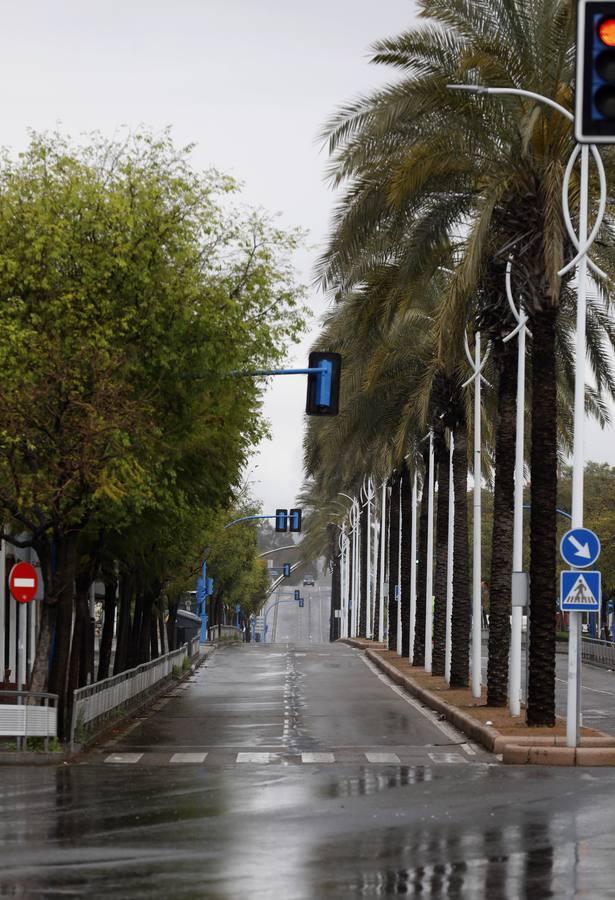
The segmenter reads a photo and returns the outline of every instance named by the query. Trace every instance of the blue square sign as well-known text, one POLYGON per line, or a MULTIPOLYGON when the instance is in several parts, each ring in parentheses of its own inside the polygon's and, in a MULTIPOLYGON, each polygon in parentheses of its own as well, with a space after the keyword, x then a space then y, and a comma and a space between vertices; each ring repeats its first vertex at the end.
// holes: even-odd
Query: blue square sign
POLYGON ((599 611, 601 598, 601 573, 597 571, 561 571, 561 584, 560 603, 562 611, 599 611))

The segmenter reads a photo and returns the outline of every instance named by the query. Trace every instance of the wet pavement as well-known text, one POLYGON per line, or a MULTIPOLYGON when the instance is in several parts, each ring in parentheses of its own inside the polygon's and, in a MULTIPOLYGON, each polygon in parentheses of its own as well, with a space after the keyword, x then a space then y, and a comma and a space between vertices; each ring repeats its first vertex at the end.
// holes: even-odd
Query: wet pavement
POLYGON ((134 722, 130 730, 71 765, 45 769, 6 767, 0 770, 0 897, 186 898, 302 900, 357 897, 520 898, 614 897, 612 818, 615 772, 504 766, 408 698, 349 646, 318 643, 319 604, 327 599, 315 592, 310 610, 306 601, 301 641, 297 608, 289 604, 276 629, 290 638, 268 646, 242 645, 216 651, 185 686, 173 688, 151 717, 134 722))

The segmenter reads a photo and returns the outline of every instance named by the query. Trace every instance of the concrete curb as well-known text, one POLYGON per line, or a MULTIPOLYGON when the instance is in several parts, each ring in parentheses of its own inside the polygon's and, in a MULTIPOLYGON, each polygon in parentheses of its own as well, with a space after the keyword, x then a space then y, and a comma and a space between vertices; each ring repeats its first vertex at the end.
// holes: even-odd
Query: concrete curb
POLYGON ((480 722, 461 710, 452 706, 433 692, 421 687, 410 677, 405 675, 381 656, 379 652, 370 647, 366 647, 364 642, 353 639, 342 639, 342 642, 364 651, 369 659, 393 681, 426 706, 439 713, 458 729, 490 752, 502 755, 502 760, 505 764, 518 765, 581 766, 615 766, 615 737, 602 733, 595 736, 581 738, 581 747, 568 749, 564 736, 523 736, 503 735, 496 729, 480 722))

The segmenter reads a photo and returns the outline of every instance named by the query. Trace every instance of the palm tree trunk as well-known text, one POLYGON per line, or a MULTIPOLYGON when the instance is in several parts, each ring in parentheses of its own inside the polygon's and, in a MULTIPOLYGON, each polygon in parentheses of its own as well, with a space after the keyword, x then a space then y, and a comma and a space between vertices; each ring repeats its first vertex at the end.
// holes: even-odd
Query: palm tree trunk
POLYGON ((469 582, 468 509, 467 484, 467 427, 465 416, 462 411, 455 427, 455 440, 453 454, 453 474, 455 510, 453 585, 452 640, 450 687, 466 687, 469 682, 469 649, 471 614, 469 582))
POLYGON ((358 628, 358 636, 366 638, 367 614, 367 517, 367 507, 360 507, 359 524, 360 557, 359 576, 359 605, 358 628))
POLYGON ((557 431, 555 353, 555 331, 556 309, 547 309, 532 318, 533 341, 532 356, 532 409, 530 547, 530 633, 527 723, 534 726, 553 726, 555 722, 555 667, 556 557, 557 431))
POLYGON ((401 605, 402 649, 402 656, 407 659, 410 651, 410 587, 412 560, 411 555, 412 484, 408 467, 404 462, 400 483, 402 510, 401 583, 400 601, 401 605))
POLYGON ((392 477, 392 485, 390 502, 389 531, 389 584, 388 607, 388 650, 397 651, 397 611, 396 592, 398 577, 399 555, 399 515, 400 493, 400 478, 395 473, 392 477))
POLYGON ((413 666, 425 666, 425 632, 426 628, 425 607, 425 600, 427 581, 428 512, 428 492, 430 456, 428 449, 423 452, 424 470, 422 495, 419 522, 417 590, 413 658, 413 666))
POLYGON ((489 634, 487 688, 487 702, 489 706, 504 707, 507 703, 508 669, 509 664, 514 496, 517 354, 517 349, 508 344, 501 346, 496 358, 499 365, 498 406, 496 429, 495 472, 491 553, 489 634))
POLYGON ((434 588, 435 600, 432 663, 432 674, 441 676, 445 674, 446 615, 447 593, 447 564, 449 500, 449 455, 443 433, 435 434, 435 458, 437 465, 437 481, 438 485, 436 523, 436 558, 434 588))

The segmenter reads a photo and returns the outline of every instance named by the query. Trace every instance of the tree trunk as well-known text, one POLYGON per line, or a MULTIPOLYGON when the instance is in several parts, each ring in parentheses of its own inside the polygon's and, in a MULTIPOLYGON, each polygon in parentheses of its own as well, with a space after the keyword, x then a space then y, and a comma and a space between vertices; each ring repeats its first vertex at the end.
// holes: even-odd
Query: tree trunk
POLYGON ((165 625, 164 620, 164 613, 162 608, 159 613, 158 620, 158 624, 160 635, 160 645, 161 655, 165 655, 168 651, 168 644, 165 625))
POLYGON ((433 638, 432 675, 445 676, 446 623, 448 540, 449 492, 449 452, 444 439, 444 433, 436 435, 435 446, 435 460, 437 467, 437 482, 438 486, 436 518, 434 597, 435 595, 433 638))
POLYGON ((368 561, 367 556, 367 506, 360 506, 359 527, 360 557, 359 576, 359 605, 358 628, 358 636, 366 638, 367 614, 367 565, 368 561))
POLYGON ((556 309, 547 309, 532 318, 533 343, 532 352, 532 418, 530 514, 530 632, 527 722, 533 726, 553 726, 555 722, 555 651, 556 575, 557 436, 555 349, 555 331, 556 309))
POLYGON ((57 600, 57 612, 55 633, 53 645, 53 656, 49 684, 50 692, 58 694, 58 735, 62 741, 68 737, 67 707, 68 677, 73 626, 74 600, 74 584, 76 564, 76 552, 77 534, 55 537, 55 556, 54 593, 57 600))
MULTIPOLYGON (((35 543, 35 548, 41 565, 44 593, 44 598, 41 604, 41 615, 37 637, 35 657, 30 679, 29 689, 34 692, 48 692, 53 639, 55 631, 57 611, 57 598, 53 593, 53 573, 51 547, 47 539, 35 543)), ((3 671, 0 676, 4 677, 3 671)))
POLYGON ((487 688, 487 702, 489 706, 504 707, 507 703, 508 674, 510 641, 511 592, 514 506, 514 479, 515 457, 517 349, 505 343, 496 357, 499 365, 498 408, 496 428, 495 473, 491 552, 489 634, 487 688))
POLYGON ((120 576, 120 605, 116 644, 116 650, 114 664, 113 674, 116 675, 124 671, 128 668, 128 657, 130 641, 131 623, 132 578, 129 574, 125 573, 120 576))
POLYGON ((132 627, 130 633, 128 655, 128 667, 133 668, 141 662, 140 655, 140 648, 142 637, 142 628, 143 624, 145 599, 143 586, 139 578, 136 585, 134 608, 132 627))
POLYGON ((117 580, 114 578, 109 578, 105 583, 104 620, 100 646, 98 672, 97 676, 99 681, 105 679, 109 676, 112 647, 114 633, 117 589, 117 580))
POLYGON ((388 608, 388 650, 397 651, 397 611, 398 607, 397 596, 399 588, 398 581, 399 553, 399 519, 400 497, 400 478, 395 473, 392 477, 392 485, 390 503, 389 550, 389 585, 388 608))
POLYGON ((402 522, 401 565, 401 590, 400 594, 401 610, 402 643, 401 645, 402 657, 408 659, 410 651, 410 591, 411 571, 413 563, 411 555, 412 493, 412 480, 406 463, 404 462, 400 481, 402 522))
POLYGON ((158 618, 156 614, 153 614, 150 619, 150 659, 154 660, 158 658, 160 654, 158 643, 158 618))
POLYGON ((417 574, 417 593, 413 658, 413 666, 425 666, 425 633, 426 629, 425 604, 427 581, 428 512, 429 455, 429 450, 423 451, 424 472, 419 525, 418 557, 417 574))
POLYGON ((454 498, 455 502, 453 588, 452 638, 451 667, 450 687, 466 687, 469 682, 469 649, 471 614, 469 582, 468 508, 467 485, 467 427, 465 418, 461 412, 456 425, 454 435, 453 467, 454 498))

